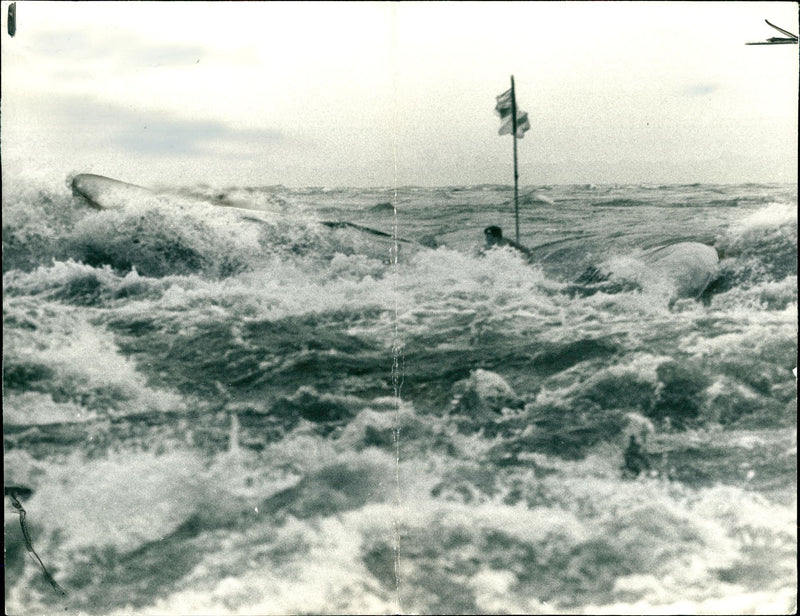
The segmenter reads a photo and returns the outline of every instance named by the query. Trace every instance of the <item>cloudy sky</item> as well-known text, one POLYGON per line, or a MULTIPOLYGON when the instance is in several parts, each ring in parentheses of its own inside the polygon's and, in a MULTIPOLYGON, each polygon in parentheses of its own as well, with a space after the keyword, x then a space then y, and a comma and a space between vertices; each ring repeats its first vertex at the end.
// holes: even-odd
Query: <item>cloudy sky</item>
POLYGON ((17 34, 11 39, 6 29, 8 2, 3 2, 2 46, 2 150, 4 175, 23 173, 56 175, 90 171, 141 184, 191 183, 306 186, 451 185, 512 182, 512 138, 496 134, 501 123, 493 111, 496 96, 509 87, 509 76, 514 74, 519 106, 529 113, 532 128, 518 144, 521 184, 586 183, 795 182, 797 166, 798 46, 744 46, 777 35, 763 19, 798 33, 797 3, 703 2, 353 2, 17 2, 17 34))

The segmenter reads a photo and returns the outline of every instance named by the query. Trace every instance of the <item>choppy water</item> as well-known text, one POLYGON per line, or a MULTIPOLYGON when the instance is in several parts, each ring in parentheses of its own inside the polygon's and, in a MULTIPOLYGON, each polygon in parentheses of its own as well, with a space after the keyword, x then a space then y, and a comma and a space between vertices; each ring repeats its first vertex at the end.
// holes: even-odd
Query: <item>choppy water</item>
POLYGON ((68 596, 56 595, 26 551, 16 515, 6 499, 6 597, 9 614, 523 613, 780 613, 796 606, 796 451, 797 196, 795 185, 685 186, 546 186, 522 190, 521 241, 535 251, 533 265, 507 249, 478 254, 484 226, 497 223, 512 237, 514 221, 508 186, 360 189, 196 186, 116 211, 93 211, 61 185, 41 185, 7 179, 3 186, 4 404, 5 481, 33 489, 24 503, 35 549, 68 596), (650 247, 687 240, 713 244, 721 255, 720 276, 703 299, 669 302, 669 290, 651 282, 641 257, 650 247), (621 473, 625 438, 646 417, 656 427, 645 443, 652 471, 634 479, 621 473), (624 272, 627 285, 576 290, 574 280, 593 263, 624 272), (348 221, 425 244, 401 243, 397 261, 392 240, 349 227, 330 228, 319 221, 348 221), (258 216, 199 203, 202 199, 263 210, 258 216))

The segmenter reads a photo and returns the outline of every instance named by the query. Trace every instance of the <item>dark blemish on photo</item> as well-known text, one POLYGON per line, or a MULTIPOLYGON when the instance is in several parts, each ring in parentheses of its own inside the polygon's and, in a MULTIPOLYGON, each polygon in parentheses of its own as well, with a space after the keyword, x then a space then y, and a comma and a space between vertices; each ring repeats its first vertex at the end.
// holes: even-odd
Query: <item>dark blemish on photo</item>
POLYGON ((46 580, 48 581, 55 591, 64 596, 67 595, 66 591, 55 581, 34 549, 26 521, 26 511, 18 499, 27 497, 33 494, 31 489, 20 486, 4 486, 4 495, 10 497, 12 506, 16 509, 19 516, 20 524, 26 547, 28 552, 40 568, 46 580))
POLYGON ((9 5, 8 10, 7 29, 10 37, 14 37, 16 32, 16 2, 13 2, 9 5))

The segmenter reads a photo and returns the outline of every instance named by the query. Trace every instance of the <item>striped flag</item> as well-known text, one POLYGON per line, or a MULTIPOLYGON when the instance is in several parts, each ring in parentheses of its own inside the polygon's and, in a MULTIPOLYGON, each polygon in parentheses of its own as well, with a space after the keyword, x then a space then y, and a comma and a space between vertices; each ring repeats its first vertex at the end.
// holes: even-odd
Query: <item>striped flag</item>
MULTIPOLYGON (((503 122, 498 133, 500 135, 511 134, 513 129, 512 114, 513 101, 512 100, 512 90, 510 89, 496 97, 497 101, 495 109, 503 122)), ((527 112, 523 112, 517 107, 516 111, 517 119, 517 138, 523 138, 525 131, 530 130, 530 125, 527 112)))

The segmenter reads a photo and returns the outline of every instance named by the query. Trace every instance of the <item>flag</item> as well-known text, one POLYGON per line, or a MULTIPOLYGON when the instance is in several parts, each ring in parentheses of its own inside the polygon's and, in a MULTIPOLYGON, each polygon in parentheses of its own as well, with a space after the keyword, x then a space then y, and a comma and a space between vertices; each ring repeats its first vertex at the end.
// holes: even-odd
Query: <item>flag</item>
MULTIPOLYGON (((517 112, 517 132, 516 134, 517 138, 523 138, 526 131, 530 129, 530 125, 527 112, 523 112, 519 110, 517 112)), ((508 119, 504 122, 498 132, 499 135, 511 134, 512 130, 512 120, 509 114, 508 119)))
POLYGON ((512 114, 512 90, 509 89, 497 97, 496 96, 497 102, 495 110, 500 116, 501 120, 504 120, 512 114))
MULTIPOLYGON (((497 101, 495 109, 503 122, 498 133, 500 135, 511 134, 512 130, 512 108, 513 104, 512 97, 512 90, 510 89, 495 98, 497 101)), ((527 112, 523 112, 517 106, 517 138, 523 138, 524 132, 530 129, 530 125, 527 112)))

